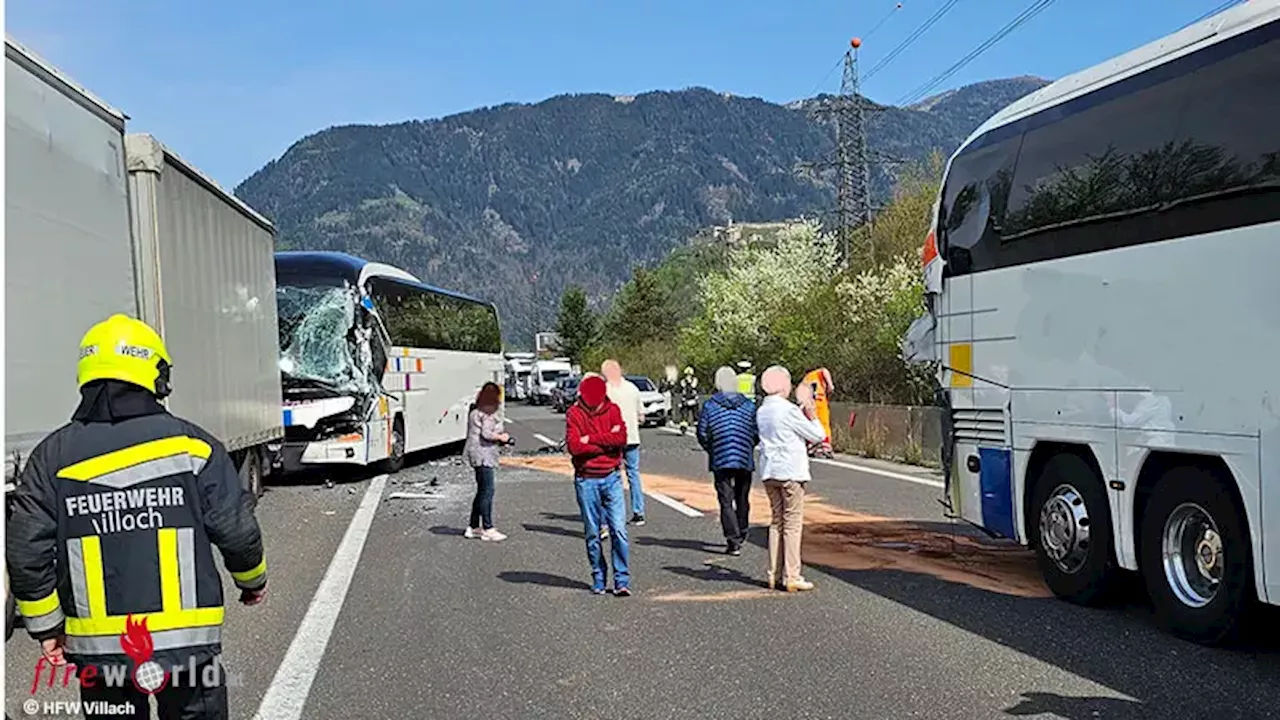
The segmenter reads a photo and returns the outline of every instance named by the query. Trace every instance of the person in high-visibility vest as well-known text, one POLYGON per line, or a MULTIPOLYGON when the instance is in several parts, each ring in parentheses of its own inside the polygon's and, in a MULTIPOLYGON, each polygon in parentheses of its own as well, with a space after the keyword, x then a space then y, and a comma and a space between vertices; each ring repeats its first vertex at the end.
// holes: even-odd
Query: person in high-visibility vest
POLYGON ((830 372, 825 368, 818 368, 806 374, 802 380, 802 384, 809 386, 812 391, 817 418, 823 426, 825 433, 825 439, 820 443, 809 444, 810 455, 829 457, 833 455, 831 432, 829 397, 833 390, 833 384, 830 372))
POLYGON ((756 377, 752 370, 752 362, 744 360, 737 364, 739 371, 737 378, 738 384, 738 392, 749 397, 755 397, 756 393, 756 377))

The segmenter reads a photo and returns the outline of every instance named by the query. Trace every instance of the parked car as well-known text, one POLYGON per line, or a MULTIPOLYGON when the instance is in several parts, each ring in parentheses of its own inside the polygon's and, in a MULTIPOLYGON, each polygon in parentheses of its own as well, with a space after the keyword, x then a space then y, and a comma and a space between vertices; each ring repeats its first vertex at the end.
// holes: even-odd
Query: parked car
POLYGON ((665 394, 659 391, 654 383, 648 378, 644 376, 625 376, 631 382, 639 389, 643 411, 642 423, 644 427, 653 426, 661 426, 666 424, 669 411, 665 394))
POLYGON ((551 403, 554 411, 558 413, 563 413, 567 412, 567 408, 577 400, 578 386, 581 378, 573 377, 570 377, 559 380, 551 392, 551 403))
POLYGON ((532 365, 529 378, 529 403, 533 405, 552 405, 552 392, 560 380, 571 377, 573 373, 573 367, 567 359, 557 359, 553 360, 537 360, 532 365))

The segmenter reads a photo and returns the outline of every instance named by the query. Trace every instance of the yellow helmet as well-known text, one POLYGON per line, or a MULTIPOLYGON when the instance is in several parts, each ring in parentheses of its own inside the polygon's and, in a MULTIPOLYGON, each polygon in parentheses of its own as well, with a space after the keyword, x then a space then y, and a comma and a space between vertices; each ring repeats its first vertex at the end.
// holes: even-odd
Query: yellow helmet
POLYGON ((140 386, 163 398, 171 392, 170 379, 171 359, 160 335, 146 323, 122 314, 116 314, 90 328, 81 339, 77 372, 79 387, 92 381, 108 379, 121 381, 140 386))

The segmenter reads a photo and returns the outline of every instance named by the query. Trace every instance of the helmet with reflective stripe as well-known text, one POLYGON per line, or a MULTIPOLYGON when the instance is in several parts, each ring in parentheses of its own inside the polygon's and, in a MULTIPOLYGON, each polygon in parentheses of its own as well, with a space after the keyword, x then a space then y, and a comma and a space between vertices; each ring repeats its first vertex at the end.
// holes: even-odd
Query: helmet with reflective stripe
POLYGON ((122 314, 116 314, 90 328, 81 339, 77 372, 79 386, 98 380, 117 380, 140 386, 164 398, 171 392, 170 381, 171 359, 160 335, 146 323, 122 314))

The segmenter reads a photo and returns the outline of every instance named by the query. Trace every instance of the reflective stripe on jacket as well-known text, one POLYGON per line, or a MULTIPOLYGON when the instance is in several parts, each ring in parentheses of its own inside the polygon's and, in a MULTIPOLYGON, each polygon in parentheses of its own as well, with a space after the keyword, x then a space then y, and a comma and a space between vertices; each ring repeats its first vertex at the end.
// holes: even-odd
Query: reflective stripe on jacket
POLYGON ((742 373, 737 376, 738 382, 738 392, 746 396, 750 397, 754 396, 756 379, 754 373, 742 373))
POLYGON ((216 545, 238 588, 251 590, 263 587, 267 578, 260 530, 253 511, 255 499, 242 485, 230 456, 218 441, 197 426, 162 411, 114 422, 73 422, 52 433, 31 453, 14 496, 7 537, 7 558, 12 589, 30 635, 39 639, 65 632, 67 655, 102 661, 107 656, 124 657, 120 640, 126 629, 126 619, 145 620, 157 661, 180 663, 190 657, 220 652, 220 627, 223 620, 223 590, 212 548, 216 545))

